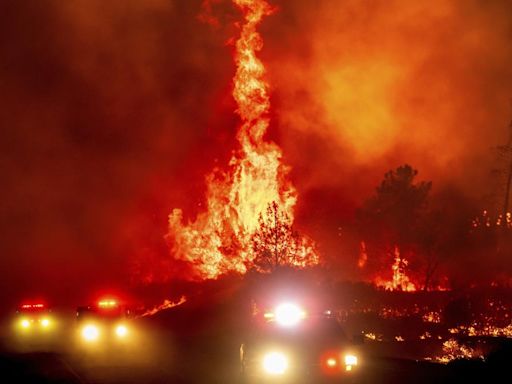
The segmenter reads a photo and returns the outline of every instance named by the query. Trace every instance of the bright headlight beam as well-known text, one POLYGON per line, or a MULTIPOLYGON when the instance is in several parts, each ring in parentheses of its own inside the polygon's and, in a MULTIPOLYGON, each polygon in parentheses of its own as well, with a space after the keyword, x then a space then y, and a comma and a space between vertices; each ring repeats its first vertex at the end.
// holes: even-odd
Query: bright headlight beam
POLYGON ((291 327, 297 325, 300 321, 300 320, 304 318, 305 314, 303 310, 295 304, 289 303, 283 303, 276 308, 275 313, 275 318, 278 324, 285 327, 291 327))
POLYGON ((82 337, 87 341, 94 341, 98 339, 99 335, 99 330, 96 326, 92 325, 86 325, 82 330, 82 337))
POLYGON ((123 325, 118 325, 115 330, 116 335, 119 337, 125 337, 127 335, 128 331, 127 327, 123 325))
POLYGON ((284 354, 277 352, 272 352, 265 355, 263 359, 263 368, 266 373, 273 375, 280 375, 284 374, 288 367, 288 360, 284 354))
POLYGON ((28 328, 30 325, 30 321, 26 319, 23 319, 21 322, 21 326, 24 328, 28 328))
POLYGON ((345 361, 345 365, 348 366, 354 366, 358 364, 358 358, 355 356, 350 354, 346 354, 344 359, 345 361))
POLYGON ((49 319, 45 318, 41 320, 41 325, 44 327, 48 327, 50 323, 49 319))

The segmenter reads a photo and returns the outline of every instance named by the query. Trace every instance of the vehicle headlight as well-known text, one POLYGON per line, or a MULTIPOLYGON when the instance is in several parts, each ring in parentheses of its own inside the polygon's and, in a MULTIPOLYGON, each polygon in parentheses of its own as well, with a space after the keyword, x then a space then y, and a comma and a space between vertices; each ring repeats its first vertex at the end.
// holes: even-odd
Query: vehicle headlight
POLYGON ((82 337, 87 341, 94 341, 98 339, 99 337, 99 330, 97 326, 93 325, 86 325, 82 330, 82 337))
POLYGON ((27 319, 22 319, 20 323, 21 327, 25 329, 30 327, 30 321, 27 319))
POLYGON ((41 321, 41 326, 46 328, 47 327, 50 325, 50 320, 47 318, 43 318, 41 321))
POLYGON ((278 324, 282 326, 288 327, 295 326, 301 320, 305 317, 305 313, 301 308, 294 304, 290 303, 285 303, 278 306, 275 311, 275 318, 278 324))
POLYGON ((122 325, 118 325, 115 329, 115 332, 117 336, 121 338, 125 337, 128 333, 128 330, 126 326, 122 325))
POLYGON ((357 356, 350 354, 346 354, 344 358, 345 364, 347 370, 351 370, 351 368, 352 366, 356 366, 358 364, 358 360, 357 356))
POLYGON ((283 354, 279 352, 272 352, 266 354, 263 359, 263 368, 266 373, 273 375, 280 375, 284 374, 288 367, 288 361, 287 357, 283 354))

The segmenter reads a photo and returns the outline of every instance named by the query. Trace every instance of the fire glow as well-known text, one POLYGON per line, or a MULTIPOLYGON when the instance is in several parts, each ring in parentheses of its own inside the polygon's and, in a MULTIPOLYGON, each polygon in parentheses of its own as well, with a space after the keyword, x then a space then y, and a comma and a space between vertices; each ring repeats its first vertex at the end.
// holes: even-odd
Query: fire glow
POLYGON ((165 299, 163 303, 151 309, 146 310, 140 317, 152 316, 153 315, 163 310, 175 307, 184 304, 187 300, 185 296, 181 296, 179 300, 175 301, 170 301, 172 300, 165 299))
POLYGON ((459 343, 456 339, 449 339, 442 344, 443 355, 433 359, 441 363, 448 363, 451 361, 458 359, 468 359, 483 358, 476 350, 472 348, 459 343))
MULTIPOLYGON (((263 140, 269 126, 270 99, 268 93, 268 83, 264 80, 265 69, 261 61, 257 58, 256 53, 262 49, 263 41, 256 28, 264 17, 273 13, 273 9, 265 0, 233 0, 234 5, 245 15, 240 36, 236 42, 234 58, 236 65, 234 80, 233 95, 238 107, 237 112, 242 122, 236 135, 241 148, 231 158, 227 173, 217 169, 207 177, 207 210, 199 214, 193 222, 183 224, 183 212, 175 208, 169 216, 169 232, 167 237, 175 259, 187 261, 191 267, 194 279, 211 279, 230 271, 245 273, 251 266, 255 256, 250 240, 259 227, 261 218, 271 204, 275 203, 291 224, 294 219, 294 209, 297 199, 297 192, 288 179, 289 168, 282 163, 282 153, 277 144, 263 140)), ((319 262, 312 240, 301 237, 299 253, 293 264, 300 267, 319 262)))
POLYGON ((376 279, 375 284, 387 290, 399 290, 403 291, 412 292, 416 291, 416 286, 410 279, 406 272, 406 268, 408 264, 407 260, 401 256, 398 246, 395 246, 394 251, 394 262, 391 268, 393 273, 392 280, 386 281, 379 277, 376 279))

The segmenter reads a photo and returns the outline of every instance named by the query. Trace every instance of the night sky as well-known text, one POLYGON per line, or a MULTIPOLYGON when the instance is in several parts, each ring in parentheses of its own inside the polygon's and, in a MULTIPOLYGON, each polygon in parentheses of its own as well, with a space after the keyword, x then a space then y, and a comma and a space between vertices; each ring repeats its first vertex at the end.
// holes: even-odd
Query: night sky
MULTIPOLYGON (((0 241, 1 301, 11 306, 28 296, 46 296, 50 302, 72 302, 86 299, 92 291, 121 290, 142 282, 150 269, 173 262, 164 239, 169 211, 178 206, 191 218, 202 209, 205 176, 215 167, 225 167, 236 145, 235 134, 238 122, 231 94, 233 72, 232 51, 240 14, 227 1, 165 0, 54 0, 5 0, 0 3, 0 241)), ((407 162, 419 170, 419 179, 433 181, 434 192, 449 187, 476 201, 488 193, 495 154, 491 148, 506 143, 512 112, 512 3, 507 0, 437 0, 431 1, 337 0, 274 0, 278 12, 266 18, 260 28, 265 44, 260 56, 266 66, 271 87, 272 119, 269 137, 283 148, 285 162, 292 166, 291 177, 299 192, 297 224, 317 240, 325 252, 333 252, 337 245, 331 235, 381 180, 384 172, 407 162)))

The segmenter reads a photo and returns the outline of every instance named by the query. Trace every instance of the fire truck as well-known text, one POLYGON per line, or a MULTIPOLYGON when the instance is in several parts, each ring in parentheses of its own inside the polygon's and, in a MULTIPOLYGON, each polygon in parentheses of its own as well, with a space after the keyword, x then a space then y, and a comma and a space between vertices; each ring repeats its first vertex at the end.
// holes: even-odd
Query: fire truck
POLYGON ((113 299, 103 299, 94 304, 78 307, 76 313, 76 318, 78 329, 80 339, 86 344, 93 345, 125 341, 130 337, 131 331, 129 324, 131 314, 129 309, 124 305, 113 299))
POLYGON ((242 378, 242 382, 277 382, 281 383, 320 382, 337 382, 351 380, 361 367, 360 354, 357 344, 349 340, 341 326, 330 311, 323 311, 319 313, 309 312, 292 302, 286 302, 278 305, 272 310, 256 314, 250 331, 240 348, 240 366, 242 378))
POLYGON ((33 336, 39 334, 44 334, 54 330, 56 324, 50 309, 44 303, 32 303, 28 304, 24 304, 18 307, 16 311, 15 322, 15 327, 19 334, 29 336, 29 335, 33 336))

